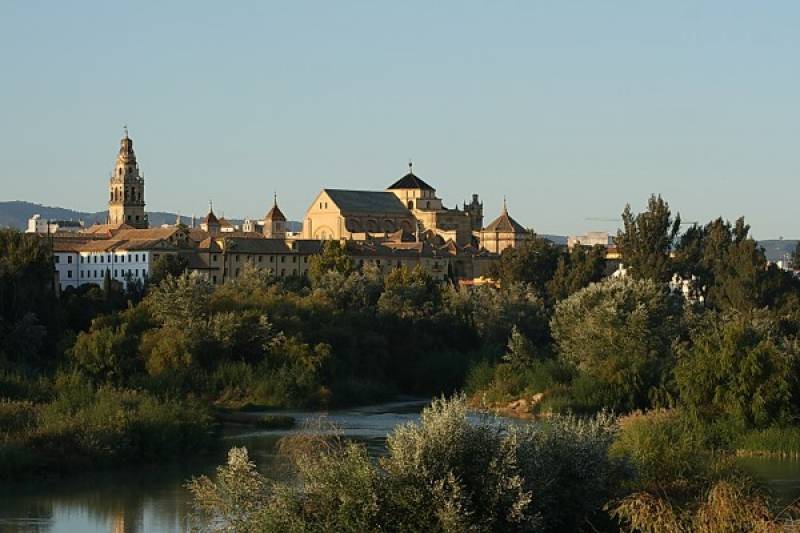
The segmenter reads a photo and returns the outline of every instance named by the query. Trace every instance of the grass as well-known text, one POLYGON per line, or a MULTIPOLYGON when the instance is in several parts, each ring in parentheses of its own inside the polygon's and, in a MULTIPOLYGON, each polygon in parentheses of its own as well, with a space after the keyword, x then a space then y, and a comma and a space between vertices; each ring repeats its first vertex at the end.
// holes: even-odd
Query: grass
POLYGON ((759 455, 792 458, 800 458, 800 427, 776 427, 761 429, 755 429, 745 432, 734 441, 734 447, 738 455, 755 456, 759 455))

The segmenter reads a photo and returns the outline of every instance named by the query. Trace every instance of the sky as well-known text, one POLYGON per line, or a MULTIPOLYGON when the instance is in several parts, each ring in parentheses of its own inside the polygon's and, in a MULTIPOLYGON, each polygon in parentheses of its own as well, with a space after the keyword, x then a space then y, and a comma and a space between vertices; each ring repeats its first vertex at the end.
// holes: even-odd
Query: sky
POLYGON ((126 123, 146 180, 147 210, 204 215, 211 198, 216 212, 231 217, 262 217, 271 205, 274 190, 287 217, 299 221, 321 188, 382 190, 404 174, 411 158, 415 173, 434 186, 447 207, 456 207, 477 192, 483 201, 486 224, 498 215, 505 195, 512 217, 541 233, 569 234, 613 229, 626 203, 641 211, 651 193, 660 193, 687 222, 746 216, 756 238, 800 238, 797 208, 800 180, 800 1, 701 1, 402 1, 277 2, 75 1, 4 0, 0 5, 0 200, 24 200, 88 211, 106 209, 107 183, 126 123))

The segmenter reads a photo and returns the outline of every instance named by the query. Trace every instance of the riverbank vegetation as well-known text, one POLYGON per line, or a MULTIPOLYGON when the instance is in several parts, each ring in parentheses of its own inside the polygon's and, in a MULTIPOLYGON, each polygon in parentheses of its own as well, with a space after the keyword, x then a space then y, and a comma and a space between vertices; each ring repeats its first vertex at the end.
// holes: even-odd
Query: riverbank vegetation
POLYGON ((193 525, 200 531, 362 532, 369 531, 443 532, 626 531, 662 532, 779 531, 799 514, 793 507, 776 512, 762 492, 723 458, 715 458, 700 443, 682 433, 681 421, 672 413, 661 412, 629 417, 621 422, 604 412, 588 418, 558 415, 536 424, 519 425, 486 416, 470 421, 465 397, 435 400, 423 413, 420 422, 399 426, 387 438, 387 454, 373 462, 362 445, 337 438, 309 437, 312 442, 292 447, 297 483, 275 482, 258 473, 245 448, 230 449, 228 463, 219 468, 215 477, 197 476, 187 485, 194 498, 193 525))
MULTIPOLYGON (((180 261, 159 265, 157 279, 127 289, 109 284, 55 294, 48 241, 4 229, 0 239, 0 477, 145 461, 183 451, 190 442, 197 451, 214 442, 214 412, 247 409, 327 407, 383 400, 398 393, 433 395, 465 390, 470 406, 564 424, 578 432, 574 414, 596 421, 605 409, 623 417, 606 434, 614 466, 626 465, 631 475, 614 477, 614 491, 602 491, 607 518, 639 530, 647 517, 687 530, 707 522, 717 502, 736 497, 753 503, 751 519, 780 520, 757 510, 768 503, 725 459, 736 453, 793 456, 800 452, 800 349, 800 280, 768 263, 742 218, 732 223, 719 219, 681 231, 680 220, 660 197, 652 197, 644 213, 625 212, 616 243, 626 262, 620 274, 610 278, 603 247, 564 249, 536 236, 518 248, 504 250, 494 272, 501 285, 463 288, 433 280, 423 269, 356 267, 336 242, 327 243, 321 254, 311 259, 308 278, 276 278, 261 270, 246 269, 239 278, 215 287, 200 275, 183 273, 180 261)), ((379 466, 365 464, 364 451, 343 443, 325 460, 350 466, 341 479, 318 478, 319 487, 363 490, 362 495, 401 509, 413 501, 402 483, 395 494, 382 486, 393 471, 389 458, 379 466)), ((491 524, 509 525, 512 510, 540 503, 524 503, 526 473, 520 475, 517 498, 494 510, 472 508, 472 488, 441 478, 440 494, 426 493, 420 502, 456 506, 491 524)), ((307 513, 334 502, 306 500, 282 488, 276 492, 310 527, 327 518, 307 513)), ((521 454, 529 436, 513 431, 517 442, 486 440, 486 458, 521 454)), ((547 509, 519 518, 526 524, 547 523, 547 509)), ((377 519, 386 510, 379 507, 361 521, 377 519)), ((445 531, 455 514, 434 525, 445 531)))

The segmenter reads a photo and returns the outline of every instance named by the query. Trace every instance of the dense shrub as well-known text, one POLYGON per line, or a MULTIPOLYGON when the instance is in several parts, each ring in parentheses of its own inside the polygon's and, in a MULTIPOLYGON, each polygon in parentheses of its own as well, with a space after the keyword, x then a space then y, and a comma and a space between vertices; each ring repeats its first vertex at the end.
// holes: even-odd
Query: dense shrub
POLYGON ((668 293, 662 285, 652 281, 616 278, 593 284, 557 304, 551 324, 552 332, 557 344, 559 357, 596 382, 602 389, 598 396, 602 402, 596 405, 622 410, 647 407, 657 403, 665 396, 664 387, 674 364, 672 345, 680 332, 682 309, 680 299, 668 293))
POLYGON ((188 484, 195 498, 196 524, 208 530, 267 531, 442 531, 514 531, 571 530, 593 519, 613 493, 625 471, 621 462, 608 459, 608 450, 615 433, 615 420, 603 415, 591 420, 556 419, 544 425, 521 428, 488 418, 471 420, 463 397, 448 401, 437 400, 423 412, 420 423, 398 427, 388 438, 388 454, 375 465, 362 446, 338 440, 321 442, 319 446, 307 446, 295 454, 302 487, 271 482, 259 475, 244 449, 232 449, 226 466, 220 467, 215 481, 203 476, 188 484))
POLYGON ((189 449, 198 450, 209 445, 212 437, 212 420, 209 412, 196 401, 161 400, 146 392, 113 388, 107 385, 97 388, 76 375, 63 375, 56 380, 54 398, 51 402, 34 406, 26 402, 0 402, 0 456, 12 457, 24 451, 25 462, 17 465, 10 461, 0 464, 0 478, 38 471, 53 473, 124 464, 134 461, 154 461, 189 449))
POLYGON ((761 313, 755 315, 734 313, 723 315, 710 312, 697 320, 691 331, 690 339, 680 350, 675 374, 682 402, 692 411, 712 417, 721 415, 731 417, 746 426, 763 426, 775 423, 788 423, 800 413, 798 371, 800 367, 800 348, 796 340, 782 335, 777 321, 761 313))

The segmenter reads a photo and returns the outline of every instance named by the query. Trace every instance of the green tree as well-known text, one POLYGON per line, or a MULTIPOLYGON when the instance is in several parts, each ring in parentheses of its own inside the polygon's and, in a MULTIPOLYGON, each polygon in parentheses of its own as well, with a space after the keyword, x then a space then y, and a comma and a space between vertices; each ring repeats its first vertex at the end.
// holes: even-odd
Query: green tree
POLYGON ((582 246, 575 246, 570 253, 560 256, 552 279, 547 284, 547 291, 550 298, 556 302, 561 300, 592 283, 600 281, 605 273, 606 263, 606 248, 600 244, 588 249, 582 246))
POLYGON ((524 369, 531 366, 536 357, 536 349, 529 339, 523 335, 515 325, 512 329, 507 346, 507 352, 504 356, 503 359, 516 369, 524 369))
POLYGON ((154 318, 165 325, 173 325, 180 328, 192 328, 196 326, 205 326, 210 316, 210 299, 213 292, 213 287, 205 277, 198 273, 185 274, 178 277, 169 276, 150 292, 146 300, 154 318))
POLYGON ((638 279, 652 279, 658 281, 666 281, 672 276, 670 253, 680 227, 680 214, 673 219, 668 203, 659 196, 653 195, 649 198, 647 211, 634 215, 628 204, 622 214, 624 229, 619 231, 616 238, 616 243, 621 253, 624 263, 631 268, 632 275, 638 279))
POLYGON ((154 263, 148 282, 152 285, 158 285, 165 279, 170 276, 175 277, 181 276, 187 269, 189 265, 188 259, 184 256, 177 254, 162 254, 154 263))
POLYGON ((355 269, 352 260, 347 253, 346 246, 341 243, 337 240, 324 241, 320 254, 315 255, 310 258, 308 268, 308 276, 314 286, 320 281, 327 272, 334 271, 347 275, 355 269))
POLYGON ((53 353, 60 328, 57 300, 54 289, 55 275, 49 241, 35 234, 24 234, 16 230, 0 229, 0 358, 31 368, 39 366, 43 352, 53 353))
POLYGON ((680 332, 682 307, 680 299, 669 294, 663 285, 650 280, 637 280, 630 278, 617 278, 590 285, 557 304, 551 324, 552 333, 557 345, 559 356, 597 385, 597 404, 624 410, 649 407, 662 399, 664 392, 664 386, 674 364, 672 345, 680 332))
POLYGON ((485 285, 472 288, 448 289, 445 293, 445 306, 448 312, 477 334, 486 352, 501 353, 514 327, 536 346, 542 347, 550 341, 547 311, 542 300, 531 286, 521 283, 515 283, 499 289, 485 285))
POLYGON ((490 275, 499 280, 503 286, 508 286, 514 283, 524 283, 529 284, 536 288, 539 294, 545 294, 546 285, 552 278, 557 268, 559 257, 559 250, 552 242, 534 234, 520 246, 503 250, 498 261, 492 268, 490 275))
POLYGON ((378 301, 378 308, 381 313, 409 320, 416 320, 431 316, 440 308, 441 300, 441 290, 438 283, 430 276, 420 264, 412 268, 402 266, 391 270, 385 277, 385 289, 378 301))
POLYGON ((778 422, 789 422, 798 415, 798 374, 800 358, 800 349, 796 341, 781 335, 778 322, 765 313, 750 314, 709 312, 691 328, 690 340, 680 348, 675 374, 682 403, 694 412, 714 417, 724 413, 747 426, 762 426, 778 422))

